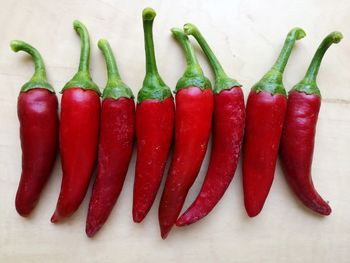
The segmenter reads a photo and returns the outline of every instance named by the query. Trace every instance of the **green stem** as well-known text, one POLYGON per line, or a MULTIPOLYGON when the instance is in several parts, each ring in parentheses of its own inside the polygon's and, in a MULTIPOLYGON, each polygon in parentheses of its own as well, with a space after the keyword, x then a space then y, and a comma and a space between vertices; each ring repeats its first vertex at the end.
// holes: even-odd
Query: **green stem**
POLYGON ((149 74, 158 74, 157 64, 156 63, 154 46, 153 35, 153 22, 156 15, 156 13, 153 9, 149 8, 147 8, 143 10, 143 17, 144 39, 145 44, 146 66, 146 73, 149 74))
POLYGON ((319 90, 317 86, 316 80, 320 65, 325 53, 328 49, 333 43, 335 44, 340 42, 343 37, 341 32, 335 31, 326 36, 321 43, 313 57, 308 69, 304 77, 293 89, 300 92, 304 92, 308 94, 312 94, 321 95, 319 90))
POLYGON ((214 92, 219 93, 223 90, 231 89, 233 87, 238 87, 242 86, 234 79, 228 77, 217 58, 211 49, 209 45, 197 27, 190 23, 184 24, 184 31, 186 35, 192 35, 197 41, 201 47, 207 57, 214 72, 215 76, 215 83, 214 92))
POLYGON ((137 100, 139 104, 140 103, 145 100, 149 100, 153 99, 162 101, 172 96, 170 88, 166 85, 160 76, 158 72, 155 56, 154 44, 153 39, 153 22, 157 12, 151 8, 145 8, 142 13, 143 20, 144 38, 145 45, 146 65, 146 75, 143 82, 143 86, 139 92, 137 100))
POLYGON ((278 58, 272 67, 264 76, 258 83, 253 86, 253 90, 257 92, 264 91, 270 92, 272 94, 281 94, 286 96, 286 92, 283 86, 282 80, 282 76, 287 63, 293 48, 296 41, 306 36, 304 30, 300 28, 293 28, 288 34, 278 58))
POLYGON ((81 48, 79 66, 77 73, 73 77, 64 87, 62 90, 62 92, 67 89, 72 88, 80 88, 84 89, 93 90, 99 94, 101 93, 97 85, 92 80, 89 69, 90 45, 90 40, 88 31, 84 24, 77 20, 73 21, 73 26, 75 30, 79 35, 81 39, 81 48))
POLYGON ((190 42, 187 35, 180 29, 176 28, 172 28, 171 31, 176 40, 180 43, 184 51, 187 65, 185 72, 178 82, 176 88, 177 91, 190 86, 194 86, 198 87, 202 89, 211 88, 210 82, 203 74, 202 68, 200 66, 197 58, 194 52, 193 47, 190 42))
POLYGON ((21 92, 25 92, 31 89, 36 88, 44 88, 54 93, 55 92, 51 85, 47 82, 45 66, 42 58, 40 54, 37 49, 25 42, 18 40, 13 40, 10 44, 11 49, 15 52, 22 51, 29 53, 32 57, 34 61, 35 66, 35 70, 33 75, 29 82, 28 82, 22 86, 21 91, 21 92))
POLYGON ((102 53, 105 59, 107 68, 108 80, 102 96, 104 100, 104 98, 109 98, 118 99, 122 97, 133 98, 132 90, 124 84, 121 79, 113 52, 108 41, 104 39, 100 39, 98 42, 98 46, 102 53))

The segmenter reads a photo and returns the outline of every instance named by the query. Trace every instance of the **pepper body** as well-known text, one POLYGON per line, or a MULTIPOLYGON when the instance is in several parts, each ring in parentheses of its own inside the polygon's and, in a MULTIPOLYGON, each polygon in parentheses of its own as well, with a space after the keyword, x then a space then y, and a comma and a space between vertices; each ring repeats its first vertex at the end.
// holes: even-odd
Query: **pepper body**
POLYGON ((155 100, 146 100, 137 105, 136 118, 136 133, 138 149, 135 174, 134 192, 133 213, 134 221, 139 222, 146 216, 152 205, 158 191, 164 171, 172 139, 173 132, 175 108, 172 97, 169 97, 163 101, 155 100))
POLYGON ((244 96, 240 84, 234 79, 228 77, 209 45, 196 26, 192 24, 188 23, 184 25, 184 31, 186 35, 192 35, 198 42, 206 56, 210 64, 215 76, 215 84, 213 89, 214 97, 212 150, 208 168, 203 184, 199 193, 195 200, 179 219, 175 222, 177 226, 182 226, 194 223, 209 214, 223 196, 234 176, 237 165, 240 155, 240 151, 243 138, 245 118, 244 96))
POLYGON ((269 71, 264 75, 262 79, 253 86, 249 95, 246 108, 246 119, 245 136, 243 150, 243 163, 242 167, 243 175, 244 201, 245 206, 248 216, 253 217, 259 214, 263 207, 267 197, 273 181, 278 152, 287 105, 287 95, 283 85, 283 73, 293 48, 296 41, 303 38, 306 34, 301 28, 293 28, 287 35, 284 44, 276 61, 269 71))
POLYGON ((57 98, 55 94, 43 88, 35 88, 25 92, 21 92, 18 99, 18 116, 20 123, 20 133, 22 153, 22 173, 16 197, 16 209, 19 214, 23 216, 28 216, 37 203, 43 188, 49 177, 54 165, 57 153, 58 137, 58 116, 57 112, 58 104, 57 98))
POLYGON ((88 236, 93 236, 102 226, 106 221, 116 202, 122 189, 127 172, 132 153, 133 145, 135 120, 135 105, 133 99, 124 98, 114 99, 108 98, 102 101, 100 137, 98 156, 98 166, 96 179, 94 184, 88 212, 86 231, 88 236))
POLYGON ((281 159, 287 180, 293 191, 306 206, 319 213, 327 216, 331 213, 331 209, 327 203, 322 199, 315 189, 311 177, 311 169, 317 120, 321 102, 321 98, 317 95, 313 94, 307 94, 295 91, 289 93, 287 112, 284 126, 284 130, 281 143, 281 159))
POLYGON ((51 220, 55 222, 71 215, 77 210, 85 196, 90 179, 92 175, 96 159, 97 152, 98 138, 100 119, 100 99, 98 94, 94 91, 90 90, 85 90, 77 87, 68 89, 63 92, 61 103, 60 144, 61 159, 63 172, 61 190, 55 212, 51 220))
POLYGON ((136 124, 137 154, 133 198, 133 206, 132 213, 134 222, 139 223, 145 218, 151 207, 154 201, 164 173, 165 166, 171 145, 173 133, 175 108, 173 99, 170 88, 164 82, 159 74, 156 62, 153 38, 153 24, 156 13, 152 8, 145 8, 142 13, 146 62, 146 74, 143 83, 143 85, 138 94, 138 101, 136 109, 136 124))
POLYGON ((258 92, 252 91, 248 98, 246 113, 246 123, 243 169, 244 200, 246 209, 249 216, 256 216, 262 209, 273 181, 278 152, 287 103, 285 96, 281 95, 272 95, 266 92, 258 92))
POLYGON ((172 160, 164 190, 160 203, 159 212, 159 218, 162 235, 164 239, 176 221, 181 210, 188 192, 195 180, 200 169, 203 159, 205 155, 210 134, 213 108, 213 95, 212 90, 208 88, 203 90, 197 87, 188 87, 177 92, 176 97, 176 101, 174 149, 172 160))
POLYGON ((211 156, 206 176, 199 194, 196 199, 181 217, 177 220, 176 225, 181 226, 191 224, 199 220, 208 214, 214 207, 222 197, 233 178, 237 165, 240 153, 241 144, 243 138, 245 114, 243 93, 241 87, 234 87, 228 90, 223 90, 219 93, 214 95, 213 130, 213 140, 211 156))

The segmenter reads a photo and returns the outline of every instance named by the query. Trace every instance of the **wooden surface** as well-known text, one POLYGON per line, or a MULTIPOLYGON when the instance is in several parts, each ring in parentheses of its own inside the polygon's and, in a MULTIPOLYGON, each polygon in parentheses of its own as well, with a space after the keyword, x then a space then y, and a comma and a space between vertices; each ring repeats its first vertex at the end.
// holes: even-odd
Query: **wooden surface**
MULTIPOLYGON (((219 262, 296 262, 349 262, 350 254, 350 164, 349 160, 350 138, 350 76, 349 72, 350 2, 346 0, 332 1, 188 1, 184 0, 168 1, 65 0, 59 1, 35 0, 3 0, 0 9, 0 121, 0 262, 219 262), (142 8, 152 6, 158 13, 154 27, 156 54, 160 72, 167 84, 172 88, 183 72, 185 64, 182 51, 170 34, 169 29, 174 26, 181 27, 187 21, 197 25, 210 43, 228 73, 241 82, 247 95, 251 86, 266 72, 278 54, 287 33, 292 27, 298 26, 305 29, 307 37, 297 43, 285 72, 284 83, 287 91, 302 78, 316 48, 325 35, 334 30, 342 31, 345 39, 339 44, 331 47, 325 57, 320 70, 318 81, 323 97, 317 132, 313 168, 314 182, 321 195, 330 202, 333 212, 328 218, 322 218, 303 208, 289 189, 278 164, 273 185, 262 213, 253 220, 247 217, 243 204, 241 166, 237 170, 234 180, 220 203, 208 217, 192 226, 179 229, 175 227, 166 241, 160 239, 157 215, 159 196, 145 221, 138 225, 132 222, 131 211, 135 156, 134 152, 123 191, 107 223, 94 239, 88 239, 84 233, 89 191, 79 210, 67 221, 59 225, 52 225, 49 220, 54 210, 60 187, 61 169, 59 160, 37 207, 29 219, 21 218, 15 211, 14 200, 21 169, 21 154, 19 136, 19 125, 16 113, 16 100, 20 88, 31 76, 34 67, 28 56, 23 53, 13 53, 8 46, 11 39, 22 39, 34 45, 42 54, 46 63, 49 80, 58 92, 74 73, 78 63, 80 41, 72 27, 72 20, 79 19, 85 23, 90 32, 92 42, 91 67, 93 79, 103 88, 106 81, 106 73, 103 58, 96 45, 99 38, 107 38, 114 49, 122 77, 136 94, 141 86, 145 70, 141 16, 142 8)), ((197 181, 190 191, 185 206, 189 205, 198 192, 207 166, 208 154, 197 181)), ((206 74, 212 79, 211 71, 197 44, 195 44, 200 61, 206 74)))

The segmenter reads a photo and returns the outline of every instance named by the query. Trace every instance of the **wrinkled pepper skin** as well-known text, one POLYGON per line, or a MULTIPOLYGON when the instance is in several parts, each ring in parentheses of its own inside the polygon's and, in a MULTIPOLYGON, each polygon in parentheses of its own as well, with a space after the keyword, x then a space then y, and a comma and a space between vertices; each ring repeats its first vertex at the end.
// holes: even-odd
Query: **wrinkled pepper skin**
POLYGON ((134 221, 139 222, 144 218, 150 209, 154 201, 162 179, 172 139, 175 113, 173 97, 169 97, 163 101, 155 100, 146 100, 137 105, 136 118, 136 133, 138 149, 135 174, 134 194, 133 215, 134 221))
POLYGON ((331 214, 331 209, 327 203, 321 197, 317 192, 314 187, 311 176, 311 170, 317 121, 321 102, 321 98, 317 95, 313 94, 307 94, 295 91, 289 93, 287 113, 281 144, 281 160, 283 164, 284 172, 289 184, 294 192, 305 205, 320 214, 327 215, 331 214))
POLYGON ((238 162, 244 131, 245 115, 245 111, 243 93, 241 87, 234 87, 231 89, 222 91, 218 94, 214 94, 213 132, 213 142, 211 156, 207 173, 203 184, 199 194, 194 202, 180 218, 176 222, 176 226, 182 226, 194 223, 207 215, 214 207, 222 197, 233 178, 238 162))
POLYGON ((325 53, 331 45, 339 43, 343 37, 341 32, 335 31, 325 37, 319 46, 314 55, 307 71, 303 79, 290 90, 289 94, 287 110, 281 143, 280 152, 282 164, 288 182, 293 191, 306 207, 322 215, 326 216, 331 213, 331 209, 327 202, 323 200, 314 187, 311 172, 312 162, 317 121, 321 103, 321 93, 317 85, 316 80, 321 63, 325 53))
POLYGON ((58 145, 58 128, 59 124, 57 111, 58 107, 58 102, 55 94, 45 89, 40 88, 36 88, 25 92, 21 92, 18 99, 18 116, 20 123, 20 133, 22 152, 22 173, 16 197, 16 209, 19 214, 23 216, 28 216, 37 203, 42 190, 48 179, 55 163, 58 145))
POLYGON ((56 223, 72 215, 78 209, 86 194, 90 179, 93 173, 97 155, 100 120, 100 92, 98 86, 92 81, 89 69, 90 45, 90 40, 88 32, 85 26, 81 22, 76 20, 73 23, 74 28, 81 38, 81 47, 79 67, 77 72, 70 81, 66 84, 62 90, 60 123, 59 136, 59 144, 61 156, 62 172, 63 173, 60 193, 58 199, 55 212, 51 218, 51 223, 56 223))
POLYGON ((133 99, 123 98, 116 99, 107 98, 102 102, 100 139, 98 155, 98 167, 96 180, 94 184, 88 213, 86 231, 87 235, 91 237, 99 230, 106 221, 116 202, 122 189, 127 172, 132 153, 133 146, 135 119, 135 105, 133 99))
POLYGON ((104 39, 98 40, 98 46, 104 56, 106 63, 108 79, 107 83, 103 91, 99 143, 97 173, 93 187, 88 210, 85 230, 88 237, 93 237, 102 227, 107 220, 122 190, 132 154, 134 138, 135 122, 135 108, 134 97, 132 91, 121 79, 112 49, 108 41, 104 39))
POLYGON ((257 215, 263 207, 273 181, 278 152, 287 104, 287 100, 285 96, 281 95, 272 95, 266 92, 259 92, 251 91, 248 98, 246 113, 245 145, 243 154, 245 157, 243 160, 243 173, 244 199, 245 205, 248 215, 252 217, 257 215))
POLYGON ((55 222, 72 215, 77 210, 85 196, 95 163, 97 154, 98 136, 100 120, 100 100, 99 96, 95 91, 89 90, 84 90, 80 88, 71 88, 63 92, 61 103, 60 144, 60 149, 63 175, 60 194, 55 212, 52 221, 55 222))
POLYGON ((190 188, 193 184, 197 176, 206 152, 208 142, 210 134, 213 109, 213 94, 210 88, 202 90, 197 87, 188 87, 177 92, 176 99, 174 151, 171 164, 165 186, 160 203, 159 212, 159 220, 161 229, 162 239, 166 238, 169 232, 175 223, 183 206, 185 199, 190 188))
POLYGON ((245 115, 244 96, 240 84, 234 79, 228 77, 214 53, 201 33, 195 25, 188 23, 184 25, 184 31, 186 35, 192 35, 198 42, 206 56, 210 64, 215 76, 215 84, 213 89, 214 97, 212 150, 208 168, 203 184, 199 193, 195 200, 179 219, 175 222, 177 226, 184 226, 194 223, 209 214, 221 199, 227 189, 233 178, 235 173, 240 155, 240 151, 244 133, 245 115))

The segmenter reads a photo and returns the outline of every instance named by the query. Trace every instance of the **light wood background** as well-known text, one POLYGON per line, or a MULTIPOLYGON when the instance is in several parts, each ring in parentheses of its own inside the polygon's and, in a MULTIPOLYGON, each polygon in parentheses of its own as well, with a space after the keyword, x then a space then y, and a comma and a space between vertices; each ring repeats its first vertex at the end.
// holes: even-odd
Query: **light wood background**
MULTIPOLYGON (((350 254, 350 162, 349 158, 350 140, 350 44, 350 2, 346 0, 332 1, 321 0, 271 1, 188 1, 184 0, 170 1, 63 0, 59 1, 37 0, 2 0, 0 11, 0 189, 0 262, 215 262, 264 263, 349 262, 350 254), (157 214, 159 196, 145 221, 138 225, 132 222, 131 212, 135 154, 132 159, 123 191, 107 223, 94 239, 88 239, 84 233, 89 191, 79 210, 67 221, 59 225, 52 225, 49 220, 54 210, 60 187, 61 171, 59 160, 37 207, 29 219, 21 218, 15 211, 14 200, 21 169, 21 154, 19 136, 19 125, 16 113, 16 102, 20 87, 32 76, 33 64, 25 53, 13 53, 8 46, 11 39, 22 39, 34 45, 42 54, 46 63, 49 80, 58 92, 76 71, 81 43, 72 26, 72 20, 79 19, 85 23, 90 32, 92 41, 91 68, 93 79, 103 88, 106 82, 106 73, 103 58, 96 45, 99 38, 108 38, 115 52, 120 71, 125 82, 137 93, 141 86, 145 71, 141 15, 142 9, 151 5, 158 13, 154 26, 154 36, 158 66, 163 79, 173 88, 186 67, 182 51, 170 34, 169 29, 174 26, 181 27, 187 21, 197 25, 210 43, 228 74, 242 82, 246 96, 251 86, 267 71, 278 54, 287 33, 292 27, 298 26, 305 29, 307 37, 297 43, 285 72, 284 82, 287 91, 302 78, 314 52, 322 39, 333 30, 343 31, 344 41, 331 47, 325 57, 319 74, 318 83, 324 97, 319 118, 313 167, 314 182, 321 195, 330 202, 333 212, 328 218, 322 218, 304 209, 289 189, 278 164, 275 179, 266 204, 261 214, 253 220, 247 217, 243 204, 241 166, 237 171, 233 182, 220 203, 208 217, 192 226, 179 229, 175 227, 166 241, 160 239, 157 214)), ((197 180, 189 194, 185 206, 189 205, 198 192, 206 170, 208 154, 197 180)), ((197 44, 195 45, 200 61, 206 74, 212 79, 212 73, 197 44)))

